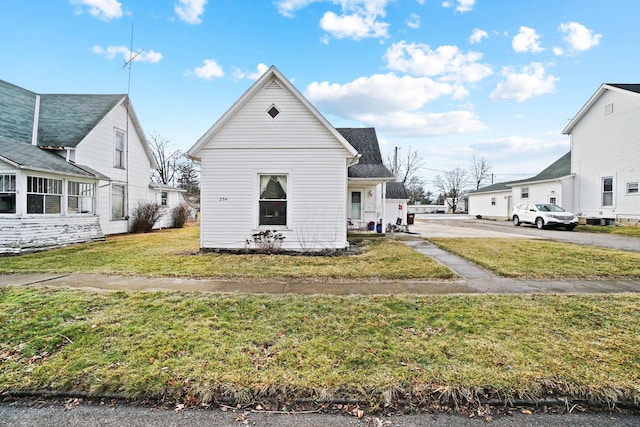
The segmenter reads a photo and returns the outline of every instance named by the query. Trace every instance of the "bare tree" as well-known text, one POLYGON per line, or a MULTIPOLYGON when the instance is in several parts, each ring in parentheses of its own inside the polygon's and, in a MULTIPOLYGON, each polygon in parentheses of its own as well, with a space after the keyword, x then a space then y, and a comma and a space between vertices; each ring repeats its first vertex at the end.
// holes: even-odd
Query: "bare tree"
POLYGON ((186 190, 187 199, 192 203, 200 204, 200 172, 199 165, 189 158, 184 158, 177 168, 178 174, 178 187, 186 190))
POLYGON ((397 147, 395 147, 393 154, 388 152, 385 161, 385 165, 398 177, 398 181, 405 183, 409 181, 424 165, 424 160, 417 150, 410 148, 408 148, 405 156, 398 152, 401 150, 397 147))
POLYGON ((149 143, 155 160, 157 164, 157 168, 152 172, 152 179, 159 184, 171 184, 176 176, 182 154, 179 150, 170 151, 169 147, 170 141, 167 139, 157 134, 153 133, 150 137, 149 143))
POLYGON ((465 191, 469 184, 469 177, 467 171, 461 168, 457 168, 453 170, 445 173, 442 175, 436 175, 434 183, 438 190, 444 195, 446 203, 451 209, 454 214, 464 196, 465 191))
POLYGON ((477 159, 474 154, 472 161, 472 165, 470 171, 475 184, 475 190, 479 189, 483 181, 489 177, 491 173, 491 166, 489 165, 484 157, 480 157, 480 159, 477 159))
POLYGON ((409 198, 409 203, 414 204, 417 202, 425 204, 431 204, 433 195, 431 191, 425 191, 425 184, 424 180, 418 177, 414 176, 409 179, 405 184, 406 191, 409 198))

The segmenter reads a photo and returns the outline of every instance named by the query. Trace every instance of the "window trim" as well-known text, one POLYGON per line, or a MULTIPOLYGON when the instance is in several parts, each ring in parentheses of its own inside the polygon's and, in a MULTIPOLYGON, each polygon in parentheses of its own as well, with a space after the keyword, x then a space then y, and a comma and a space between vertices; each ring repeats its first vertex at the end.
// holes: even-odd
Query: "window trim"
POLYGON ((125 184, 112 183, 111 187, 110 196, 110 221, 120 221, 127 220, 127 189, 125 184), (114 189, 117 187, 122 188, 122 217, 114 217, 114 189))
POLYGON ((494 195, 492 198, 491 196, 490 202, 491 206, 496 206, 496 198, 494 195))
POLYGON ((163 207, 167 207, 168 205, 168 191, 161 191, 161 195, 160 193, 161 199, 161 206, 163 207))
MULTIPOLYGON (((290 174, 281 172, 275 173, 258 173, 257 216, 257 228, 262 229, 268 228, 271 229, 287 229, 289 224, 290 190, 290 174), (270 177, 270 181, 274 177, 284 177, 284 186, 285 198, 262 198, 263 189, 262 188, 263 177, 270 177), (277 203, 284 203, 284 224, 280 224, 276 223, 272 224, 267 223, 263 223, 263 216, 266 217, 266 215, 262 215, 262 208, 264 203, 277 203)), ((274 216, 278 216, 277 212, 282 212, 282 207, 280 207, 274 216)), ((282 187, 282 181, 277 183, 282 187)))
POLYGON ((114 158, 113 167, 120 169, 126 169, 126 132, 117 128, 114 128, 114 158), (120 141, 119 139, 119 135, 123 135, 120 141), (121 147, 118 146, 121 145, 121 147))
POLYGON ((613 175, 610 175, 601 177, 600 194, 601 195, 600 200, 602 208, 613 208, 615 205, 614 201, 615 187, 615 180, 613 175), (611 188, 609 191, 605 191, 605 181, 610 179, 611 183, 611 188), (610 195, 611 200, 609 204, 605 204, 605 195, 610 195))
POLYGON ((51 178, 34 175, 27 175, 26 208, 27 215, 63 215, 63 203, 64 191, 63 187, 64 179, 51 178), (30 211, 31 206, 30 201, 36 198, 41 200, 42 212, 30 211), (47 212, 49 204, 47 203, 48 199, 52 201, 57 200, 58 212, 47 212))
POLYGON ((67 201, 66 206, 68 215, 96 215, 96 184, 91 182, 67 180, 67 201), (90 209, 89 211, 80 211, 80 207, 85 205, 86 202, 83 202, 83 199, 89 199, 90 209), (71 211, 71 201, 75 199, 76 201, 76 211, 71 211), (72 191, 72 186, 77 186, 78 190, 77 192, 82 194, 72 194, 76 190, 72 191), (82 190, 83 186, 85 190, 82 190))
POLYGON ((529 187, 521 187, 521 199, 529 199, 529 196, 530 192, 529 187))
POLYGON ((9 198, 9 206, 13 205, 13 211, 1 212, 0 211, 0 215, 13 215, 17 213, 17 178, 15 173, 0 173, 0 196, 9 198))

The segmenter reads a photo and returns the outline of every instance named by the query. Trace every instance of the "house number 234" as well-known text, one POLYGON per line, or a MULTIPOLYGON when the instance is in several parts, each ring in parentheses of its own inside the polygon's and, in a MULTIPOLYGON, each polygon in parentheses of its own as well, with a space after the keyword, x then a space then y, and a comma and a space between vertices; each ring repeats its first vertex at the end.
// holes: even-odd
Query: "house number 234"
POLYGON ((226 201, 229 199, 226 197, 219 197, 219 201, 222 202, 226 201))

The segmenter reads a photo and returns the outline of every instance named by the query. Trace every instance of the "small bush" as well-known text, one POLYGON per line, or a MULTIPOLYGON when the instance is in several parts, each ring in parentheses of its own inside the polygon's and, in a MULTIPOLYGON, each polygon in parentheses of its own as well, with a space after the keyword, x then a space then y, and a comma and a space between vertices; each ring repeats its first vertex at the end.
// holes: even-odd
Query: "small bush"
POLYGON ((140 202, 137 207, 133 210, 131 215, 130 230, 133 233, 147 233, 151 231, 162 215, 162 210, 160 205, 156 203, 148 203, 140 202))
POLYGON ((190 221, 192 218, 191 213, 192 209, 187 203, 182 203, 177 206, 171 209, 172 225, 175 228, 183 228, 186 222, 190 221))
POLYGON ((283 241, 286 237, 281 233, 276 231, 266 230, 252 235, 252 239, 248 239, 246 243, 250 245, 252 242, 259 251, 269 253, 274 253, 279 251, 281 247, 283 241))

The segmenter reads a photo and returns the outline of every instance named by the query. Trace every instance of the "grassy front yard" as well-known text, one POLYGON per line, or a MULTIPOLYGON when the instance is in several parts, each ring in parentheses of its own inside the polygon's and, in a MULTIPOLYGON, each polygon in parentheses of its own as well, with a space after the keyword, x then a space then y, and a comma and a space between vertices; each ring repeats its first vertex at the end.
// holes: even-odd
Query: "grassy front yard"
POLYGON ((310 398, 320 401, 335 398, 360 399, 375 409, 402 399, 419 406, 456 401, 463 405, 478 398, 540 397, 559 396, 603 402, 640 401, 640 297, 633 295, 587 296, 409 296, 365 297, 233 295, 168 292, 93 292, 40 288, 0 287, 0 393, 12 390, 56 390, 122 394, 134 398, 150 398, 193 405, 216 403, 285 403, 297 398, 310 398))
POLYGON ((478 264, 499 275, 509 277, 543 279, 566 278, 640 278, 640 253, 541 240, 509 239, 451 239, 439 238, 430 240, 440 247, 478 264))
POLYGON ((319 256, 255 255, 240 255, 216 253, 199 253, 199 227, 192 226, 182 229, 163 230, 147 234, 134 234, 108 237, 106 242, 79 245, 21 256, 0 258, 0 273, 58 272, 139 275, 157 277, 185 277, 190 278, 207 277, 225 279, 328 279, 396 280, 401 279, 421 280, 454 278, 455 274, 451 270, 432 260, 419 254, 400 242, 388 241, 363 242, 363 254, 331 257, 319 256))

